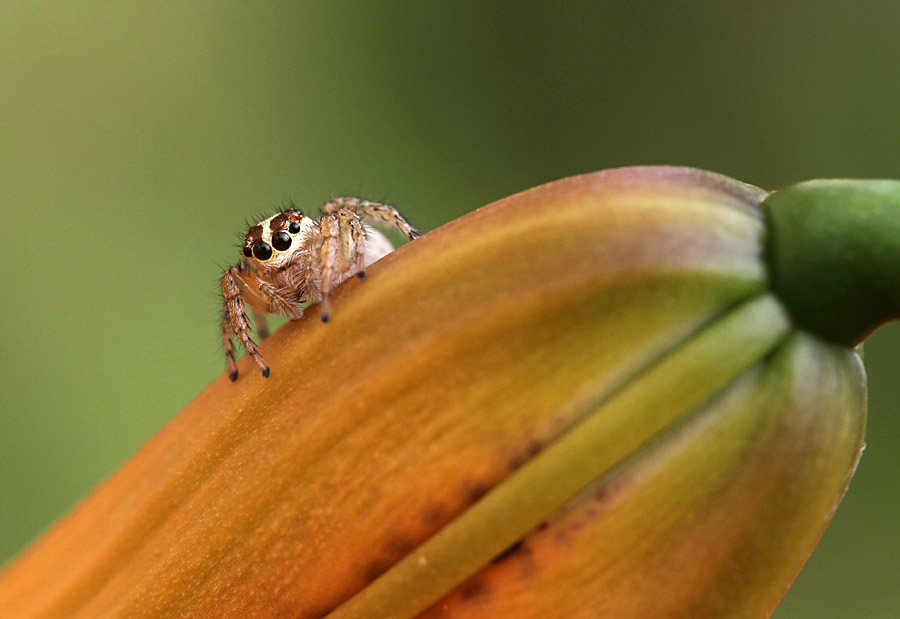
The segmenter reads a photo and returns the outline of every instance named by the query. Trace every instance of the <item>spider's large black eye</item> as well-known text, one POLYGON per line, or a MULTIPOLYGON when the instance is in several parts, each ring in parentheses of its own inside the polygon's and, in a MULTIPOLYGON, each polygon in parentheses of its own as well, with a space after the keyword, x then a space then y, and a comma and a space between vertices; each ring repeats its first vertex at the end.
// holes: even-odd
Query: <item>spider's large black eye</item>
POLYGON ((299 232, 301 227, 299 222, 294 221, 289 224, 289 225, 288 229, 290 233, 295 233, 299 232))
POLYGON ((252 250, 250 246, 244 246, 243 249, 243 255, 247 257, 251 257, 252 254, 252 250))
POLYGON ((290 236, 286 231, 280 231, 272 236, 272 244, 278 251, 283 251, 289 248, 292 240, 290 236))
POLYGON ((272 254, 272 250, 271 246, 267 242, 259 241, 253 245, 253 254, 257 259, 262 260, 266 260, 270 258, 272 254))

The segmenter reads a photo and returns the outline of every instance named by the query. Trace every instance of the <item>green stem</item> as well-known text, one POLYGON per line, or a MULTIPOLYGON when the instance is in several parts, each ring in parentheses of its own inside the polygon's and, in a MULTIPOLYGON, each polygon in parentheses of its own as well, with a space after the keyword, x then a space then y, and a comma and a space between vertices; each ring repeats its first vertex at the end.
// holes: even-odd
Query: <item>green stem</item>
POLYGON ((798 327, 837 343, 854 347, 881 324, 900 317, 900 181, 882 180, 820 180, 801 183, 771 194, 762 204, 768 219, 766 254, 772 289, 784 303, 798 327))

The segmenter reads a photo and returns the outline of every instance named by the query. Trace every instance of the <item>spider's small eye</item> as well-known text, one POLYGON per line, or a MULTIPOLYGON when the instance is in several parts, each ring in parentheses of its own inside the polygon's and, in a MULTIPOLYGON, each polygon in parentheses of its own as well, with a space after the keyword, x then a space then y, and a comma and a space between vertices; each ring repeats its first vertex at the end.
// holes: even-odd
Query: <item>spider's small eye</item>
POLYGON ((289 248, 291 244, 292 239, 288 233, 284 231, 281 231, 273 235, 272 240, 272 244, 278 251, 283 251, 289 248))
POLYGON ((252 253, 252 250, 250 246, 244 246, 242 252, 243 250, 243 255, 247 257, 251 257, 252 253))
POLYGON ((272 250, 271 246, 267 242, 259 241, 253 245, 252 251, 254 256, 258 259, 264 261, 270 258, 272 254, 272 250))
POLYGON ((288 229, 290 233, 295 233, 299 232, 301 227, 299 223, 295 221, 290 223, 288 229))

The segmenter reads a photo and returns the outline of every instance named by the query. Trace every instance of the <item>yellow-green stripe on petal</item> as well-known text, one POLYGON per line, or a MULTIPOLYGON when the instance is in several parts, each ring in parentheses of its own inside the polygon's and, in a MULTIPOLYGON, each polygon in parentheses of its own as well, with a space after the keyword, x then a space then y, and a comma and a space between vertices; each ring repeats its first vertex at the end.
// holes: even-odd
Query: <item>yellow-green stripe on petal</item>
POLYGON ((864 376, 856 354, 798 333, 703 405, 606 474, 530 534, 507 555, 489 564, 432 606, 422 617, 747 617, 768 617, 785 592, 771 583, 791 583, 799 561, 813 548, 845 488, 861 448, 865 415, 864 376))

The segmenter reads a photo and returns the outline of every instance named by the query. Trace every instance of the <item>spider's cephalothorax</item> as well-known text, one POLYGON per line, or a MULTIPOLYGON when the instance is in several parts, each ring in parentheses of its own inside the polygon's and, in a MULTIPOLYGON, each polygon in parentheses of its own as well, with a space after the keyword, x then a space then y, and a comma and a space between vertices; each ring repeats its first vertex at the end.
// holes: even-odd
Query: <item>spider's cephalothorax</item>
POLYGON ((230 379, 235 380, 238 375, 232 336, 237 337, 264 377, 268 377, 270 371, 249 334, 249 321, 245 311, 245 303, 252 307, 261 338, 266 336, 265 313, 284 313, 294 321, 303 318, 302 302, 321 303, 321 321, 327 322, 330 315, 330 295, 335 288, 352 276, 364 277, 366 266, 393 250, 391 243, 383 234, 363 224, 370 223, 400 230, 412 240, 418 237, 418 231, 392 206, 347 197, 334 199, 326 203, 318 219, 306 216, 299 210, 290 208, 255 225, 248 230, 242 247, 243 261, 227 270, 221 279, 224 302, 222 322, 224 343, 230 379))

